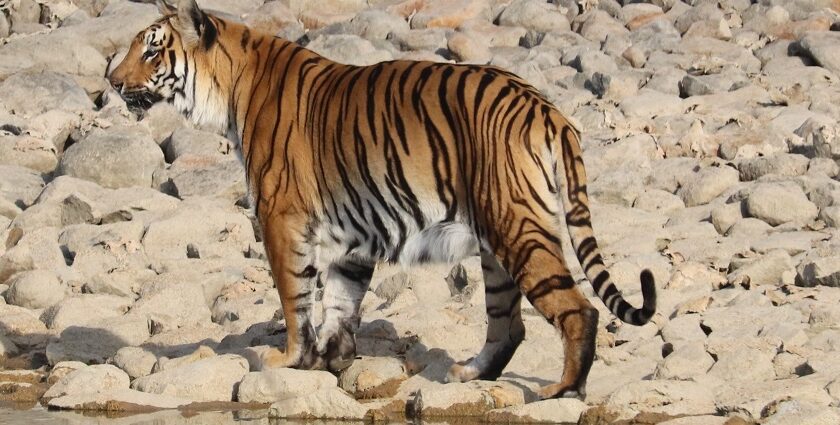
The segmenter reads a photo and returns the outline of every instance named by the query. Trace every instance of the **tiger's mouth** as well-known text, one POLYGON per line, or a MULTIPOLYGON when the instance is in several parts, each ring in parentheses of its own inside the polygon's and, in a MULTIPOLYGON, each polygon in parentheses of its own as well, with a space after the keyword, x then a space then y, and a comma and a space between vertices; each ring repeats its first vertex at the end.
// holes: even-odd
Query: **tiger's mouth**
POLYGON ((156 103, 164 99, 162 95, 145 90, 137 90, 133 91, 120 93, 121 97, 125 100, 126 104, 131 112, 138 113, 144 112, 156 103))

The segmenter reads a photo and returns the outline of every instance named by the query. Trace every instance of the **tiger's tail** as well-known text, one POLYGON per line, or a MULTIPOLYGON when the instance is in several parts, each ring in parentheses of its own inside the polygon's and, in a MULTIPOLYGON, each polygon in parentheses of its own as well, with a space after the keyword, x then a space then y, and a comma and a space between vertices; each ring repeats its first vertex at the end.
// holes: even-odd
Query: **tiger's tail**
POLYGON ((593 232, 587 192, 587 180, 583 162, 578 133, 564 118, 558 117, 554 120, 558 133, 554 137, 560 144, 554 151, 554 170, 559 193, 565 210, 566 223, 574 249, 587 278, 599 297, 613 314, 626 323, 639 326, 648 322, 656 311, 656 289, 653 274, 647 269, 643 270, 640 275, 643 304, 642 308, 635 308, 625 300, 612 281, 604 263, 593 232))

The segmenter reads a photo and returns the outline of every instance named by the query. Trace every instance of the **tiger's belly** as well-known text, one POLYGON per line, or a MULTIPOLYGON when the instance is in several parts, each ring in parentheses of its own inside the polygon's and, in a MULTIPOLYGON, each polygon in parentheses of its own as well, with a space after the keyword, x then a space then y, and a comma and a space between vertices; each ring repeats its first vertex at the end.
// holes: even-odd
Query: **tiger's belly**
POLYGON ((316 246, 319 265, 325 265, 348 256, 378 261, 385 261, 406 266, 427 263, 456 262, 468 256, 478 254, 479 242, 471 228, 460 220, 446 221, 429 217, 428 224, 421 228, 408 217, 401 216, 384 218, 380 216, 374 224, 360 217, 356 217, 352 220, 339 220, 343 225, 330 221, 322 222, 318 229, 316 246))

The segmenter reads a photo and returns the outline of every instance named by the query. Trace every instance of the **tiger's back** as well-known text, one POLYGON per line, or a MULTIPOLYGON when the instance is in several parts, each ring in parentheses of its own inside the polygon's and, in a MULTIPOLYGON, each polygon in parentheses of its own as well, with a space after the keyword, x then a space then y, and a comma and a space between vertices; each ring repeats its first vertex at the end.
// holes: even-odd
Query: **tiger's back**
POLYGON ((542 397, 581 396, 594 355, 598 313, 576 287, 560 247, 561 209, 576 253, 596 292, 614 314, 631 324, 648 322, 655 309, 655 288, 650 271, 641 273, 644 307, 637 309, 626 303, 609 278, 592 232, 584 169, 577 131, 537 90, 512 74, 494 67, 399 61, 360 67, 338 64, 297 45, 206 14, 191 0, 184 0, 178 10, 163 6, 164 18, 137 37, 126 59, 111 75, 112 84, 128 98, 148 99, 149 93, 169 100, 196 122, 217 124, 225 129, 241 150, 254 206, 263 229, 267 254, 282 302, 288 335, 286 351, 271 350, 262 357, 263 366, 342 369, 355 357, 354 333, 360 322, 359 308, 377 261, 384 260, 409 264, 433 261, 455 261, 479 251, 485 280, 488 326, 485 346, 476 357, 451 368, 448 380, 496 379, 507 364, 525 335, 519 304, 522 294, 564 335, 564 372, 561 382, 543 387, 542 397), (312 320, 315 286, 319 276, 324 282, 324 320, 317 329, 312 320))

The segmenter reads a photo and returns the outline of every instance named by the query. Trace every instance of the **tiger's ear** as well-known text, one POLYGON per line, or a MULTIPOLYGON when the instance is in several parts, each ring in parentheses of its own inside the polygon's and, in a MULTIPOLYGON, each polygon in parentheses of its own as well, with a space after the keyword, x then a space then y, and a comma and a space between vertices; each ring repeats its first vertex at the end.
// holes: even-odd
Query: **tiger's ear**
POLYGON ((156 0, 155 3, 157 6, 161 15, 167 16, 177 13, 177 9, 168 3, 164 0, 156 0))
POLYGON ((216 41, 218 34, 217 29, 206 13, 201 10, 195 0, 180 0, 177 10, 178 26, 182 37, 186 42, 191 44, 200 41, 204 49, 209 49, 216 41))

